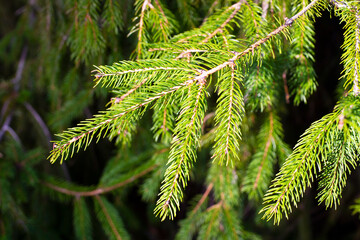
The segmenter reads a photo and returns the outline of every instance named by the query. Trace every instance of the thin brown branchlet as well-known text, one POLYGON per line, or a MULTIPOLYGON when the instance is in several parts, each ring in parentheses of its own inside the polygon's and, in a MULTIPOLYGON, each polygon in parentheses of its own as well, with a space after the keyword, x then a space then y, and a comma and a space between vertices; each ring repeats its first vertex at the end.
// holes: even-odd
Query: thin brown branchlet
POLYGON ((129 70, 125 71, 108 73, 98 72, 98 73, 94 75, 96 79, 98 79, 109 76, 116 76, 128 74, 132 73, 147 72, 164 70, 165 71, 172 71, 176 70, 187 71, 194 71, 191 69, 175 67, 154 67, 152 68, 148 67, 150 68, 145 68, 129 70))
POLYGON ((126 179, 125 180, 111 186, 103 187, 99 187, 93 190, 85 191, 78 191, 67 189, 69 188, 60 187, 51 183, 43 181, 42 184, 49 188, 67 195, 78 197, 87 197, 96 196, 108 193, 124 186, 128 184, 133 182, 143 176, 155 169, 159 165, 155 164, 150 166, 142 171, 126 179))
POLYGON ((229 23, 237 14, 240 11, 241 7, 241 5, 246 1, 239 1, 239 2, 231 6, 229 9, 234 9, 232 13, 222 24, 222 25, 210 34, 203 40, 199 43, 202 44, 206 43, 217 34, 222 32, 223 30, 229 23))

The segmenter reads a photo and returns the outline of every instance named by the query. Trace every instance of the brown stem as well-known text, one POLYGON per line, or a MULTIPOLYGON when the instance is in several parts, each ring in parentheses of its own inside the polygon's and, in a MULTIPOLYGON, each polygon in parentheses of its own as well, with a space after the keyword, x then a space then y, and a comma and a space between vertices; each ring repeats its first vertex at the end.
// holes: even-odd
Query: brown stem
POLYGON ((154 7, 150 4, 149 0, 145 0, 142 6, 140 16, 139 26, 138 39, 137 53, 137 58, 139 58, 141 54, 142 46, 142 38, 144 22, 145 11, 148 6, 150 7, 154 7))
POLYGON ((284 84, 285 99, 287 104, 291 103, 290 102, 290 96, 288 87, 287 82, 287 75, 285 70, 282 75, 283 80, 284 84))
POLYGON ((127 97, 132 93, 135 91, 144 84, 145 84, 145 82, 149 79, 147 78, 144 79, 138 84, 133 88, 131 89, 120 97, 115 97, 113 100, 114 103, 117 104, 124 100, 127 97))
POLYGON ((158 0, 155 0, 155 3, 159 9, 165 20, 165 23, 168 24, 168 19, 166 17, 165 13, 162 8, 161 5, 158 0))
POLYGON ((201 198, 195 207, 192 211, 190 215, 194 215, 198 210, 204 202, 206 198, 207 198, 213 187, 213 183, 210 183, 205 192, 202 196, 201 198))
POLYGON ((95 198, 98 202, 109 224, 112 231, 116 237, 117 240, 121 240, 122 239, 113 221, 104 204, 100 197, 97 195, 95 195, 95 198))
POLYGON ((241 1, 231 6, 229 9, 234 9, 231 15, 224 21, 222 25, 209 35, 202 41, 201 40, 200 44, 203 44, 207 42, 218 33, 220 33, 225 27, 236 15, 239 12, 241 4, 243 4, 244 1, 241 1))
POLYGON ((91 191, 76 191, 61 187, 52 184, 47 182, 42 182, 44 185, 58 192, 68 195, 80 197, 81 196, 85 197, 101 195, 112 191, 116 189, 124 186, 132 182, 145 175, 154 169, 158 165, 153 165, 148 168, 137 174, 125 180, 114 185, 108 187, 98 188, 91 191))
POLYGON ((205 131, 205 127, 207 120, 208 120, 214 117, 215 116, 215 112, 211 112, 205 116, 203 120, 202 129, 202 133, 206 132, 205 131))

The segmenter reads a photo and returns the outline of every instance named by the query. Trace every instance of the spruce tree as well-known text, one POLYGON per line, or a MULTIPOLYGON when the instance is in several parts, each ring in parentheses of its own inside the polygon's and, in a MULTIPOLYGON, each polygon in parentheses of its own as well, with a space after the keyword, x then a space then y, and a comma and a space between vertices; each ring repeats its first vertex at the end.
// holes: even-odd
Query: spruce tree
MULTIPOLYGON (((3 159, 0 163, 0 231, 4 239, 20 239, 25 236, 38 239, 74 238, 79 239, 129 239, 146 236, 135 232, 141 229, 138 211, 161 229, 169 225, 176 239, 256 239, 264 237, 261 228, 274 229, 267 221, 279 224, 284 217, 288 218, 301 201, 306 189, 315 184, 317 188, 317 201, 327 208, 338 208, 348 177, 359 161, 360 135, 359 67, 360 61, 360 3, 356 1, 301 0, 225 1, 210 0, 196 1, 125 0, 81 0, 51 1, 40 0, 21 3, 6 3, 6 9, 20 12, 14 28, 3 26, 0 47, 1 60, 15 69, 15 77, 6 76, 1 92, 2 103, 0 136, 3 159), (315 22, 326 11, 339 18, 345 30, 341 61, 342 67, 337 101, 332 111, 311 124, 299 138, 293 149, 285 139, 288 134, 283 123, 291 105, 298 107, 305 105, 318 87, 315 71, 315 22), (68 161, 72 158, 72 165, 80 160, 80 170, 98 173, 85 185, 69 171, 68 161), (255 212, 250 225, 244 221, 249 208, 255 212), (134 195, 141 198, 142 206, 131 206, 134 195), (101 163, 99 172, 83 167, 101 163), (43 231, 38 225, 45 219, 51 219, 43 231), (186 190, 192 183, 197 185, 195 194, 186 190), (179 228, 174 230, 173 221, 178 221, 179 228), (48 151, 47 163, 41 162, 48 151), (60 223, 64 224, 62 230, 55 227, 60 223), (104 143, 103 138, 107 138, 112 144, 104 143), (65 211, 53 211, 52 206, 65 211), (60 132, 53 141, 54 132, 60 132), (96 142, 100 142, 101 148, 96 148, 96 142), (94 109, 103 109, 93 114, 94 109)), ((353 199, 352 212, 360 213, 360 201, 353 199)), ((161 238, 161 233, 149 237, 161 238)))

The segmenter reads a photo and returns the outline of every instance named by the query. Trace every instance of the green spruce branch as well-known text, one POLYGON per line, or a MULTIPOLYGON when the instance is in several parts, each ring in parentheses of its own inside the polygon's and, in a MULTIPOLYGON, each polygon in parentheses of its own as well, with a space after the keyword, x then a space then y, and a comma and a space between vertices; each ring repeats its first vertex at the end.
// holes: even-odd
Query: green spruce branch
MULTIPOLYGON (((243 112, 242 96, 239 83, 241 77, 235 69, 241 69, 242 65, 236 63, 243 57, 248 56, 248 61, 258 48, 269 40, 281 33, 286 33, 292 23, 317 5, 319 1, 314 1, 290 18, 286 19, 285 23, 240 52, 231 51, 232 57, 224 61, 209 62, 210 69, 205 70, 197 64, 191 64, 184 61, 172 60, 142 60, 135 62, 123 62, 109 66, 98 67, 95 77, 97 85, 113 88, 117 88, 121 86, 130 87, 128 91, 119 98, 115 98, 111 107, 94 118, 83 122, 79 126, 61 134, 62 140, 54 143, 54 147, 49 158, 52 163, 61 157, 61 162, 83 146, 87 147, 95 136, 99 139, 109 133, 110 138, 125 129, 124 126, 133 124, 140 118, 147 106, 166 96, 181 91, 183 101, 179 115, 177 125, 174 130, 174 136, 170 153, 168 166, 155 212, 164 220, 166 216, 172 218, 176 216, 176 212, 183 197, 183 189, 188 181, 190 169, 196 160, 196 150, 199 144, 202 122, 206 111, 205 96, 206 78, 215 73, 219 73, 218 79, 220 97, 218 109, 228 108, 225 112, 216 112, 217 130, 214 157, 216 161, 230 163, 236 158, 239 150, 239 142, 241 138, 240 124, 243 112), (129 82, 134 79, 140 79, 134 84, 129 82), (219 133, 224 131, 223 137, 219 133)), ((222 24, 203 39, 199 44, 202 45, 219 34, 222 35, 225 28, 235 17, 244 1, 240 1, 216 17, 214 21, 221 20, 222 24), (227 12, 231 12, 229 16, 225 16, 227 12)), ((146 0, 142 6, 142 11, 147 7, 153 7, 150 2, 146 0)), ((143 32, 141 24, 138 32, 143 32)), ((212 22, 210 17, 207 22, 212 22)), ((226 39, 223 34, 221 38, 226 39)))

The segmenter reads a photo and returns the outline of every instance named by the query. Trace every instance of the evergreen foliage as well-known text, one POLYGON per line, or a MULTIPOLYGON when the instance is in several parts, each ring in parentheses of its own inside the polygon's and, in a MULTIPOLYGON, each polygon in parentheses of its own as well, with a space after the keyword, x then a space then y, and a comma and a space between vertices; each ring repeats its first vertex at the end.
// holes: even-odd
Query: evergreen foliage
MULTIPOLYGON (((250 208, 255 208, 264 218, 278 224, 285 215, 287 219, 316 178, 318 190, 317 200, 328 208, 338 208, 350 173, 358 166, 360 147, 360 101, 359 97, 360 31, 360 5, 357 1, 325 0, 228 1, 206 0, 202 1, 118 0, 93 1, 85 0, 47 1, 26 2, 15 28, 11 31, 5 26, 1 28, 0 59, 10 66, 17 66, 14 79, 4 75, 7 79, 0 86, 1 109, 0 150, 0 233, 6 239, 18 239, 24 235, 39 239, 60 239, 63 233, 57 233, 51 227, 39 238, 38 219, 50 218, 49 225, 56 225, 57 218, 66 218, 65 234, 71 233, 76 239, 131 239, 136 229, 145 229, 134 216, 137 212, 129 209, 134 188, 140 193, 135 196, 147 203, 145 212, 142 205, 134 208, 163 221, 181 216, 175 239, 261 239, 260 233, 244 220, 250 208), (339 87, 342 95, 332 111, 313 123, 302 135, 292 151, 285 139, 284 118, 290 105, 306 104, 319 85, 315 73, 315 21, 324 11, 332 11, 344 25, 344 36, 341 79, 344 85, 339 87), (97 163, 96 180, 82 183, 70 177, 68 160, 91 151, 86 157, 88 164, 97 163), (106 137, 114 144, 101 150, 96 149, 93 142, 102 143, 106 137), (186 189, 194 180, 203 190, 196 189, 196 197, 186 189), (67 214, 52 215, 48 210, 59 205, 67 214), (57 165, 43 164, 44 154, 47 150, 49 163, 61 163, 61 170, 55 169, 57 165), (19 119, 31 119, 32 128, 22 126, 19 119), (41 205, 41 201, 46 202, 37 218, 31 216, 41 205), (52 132, 60 132, 52 141, 52 132), (31 50, 35 47, 40 47, 38 53, 31 50), (89 70, 92 64, 96 65, 90 74, 89 70), (103 109, 92 115, 93 109, 103 109), (87 117, 75 126, 71 127, 76 122, 87 117), (89 84, 90 75, 95 79, 89 84), (98 156, 102 161, 93 161, 98 156), (187 207, 190 197, 191 207, 187 207)), ((354 213, 360 213, 359 198, 351 208, 354 213)), ((9 8, 19 7, 8 3, 9 8)))

